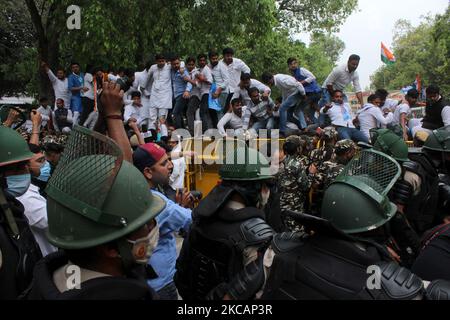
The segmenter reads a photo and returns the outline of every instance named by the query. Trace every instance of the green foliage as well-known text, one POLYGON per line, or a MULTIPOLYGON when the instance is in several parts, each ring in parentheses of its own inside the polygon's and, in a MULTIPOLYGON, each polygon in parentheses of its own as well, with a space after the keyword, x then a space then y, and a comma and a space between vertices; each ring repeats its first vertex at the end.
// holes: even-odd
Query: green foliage
POLYGON ((450 30, 449 26, 450 16, 450 5, 444 14, 433 17, 427 17, 418 27, 413 28, 409 22, 404 20, 399 20, 396 24, 396 33, 394 36, 393 52, 396 57, 397 62, 393 65, 381 67, 371 78, 373 88, 378 88, 385 87, 392 90, 401 88, 413 83, 418 73, 424 85, 428 85, 433 83, 439 85, 444 93, 450 94, 450 30))
POLYGON ((223 1, 211 0, 80 0, 75 2, 81 9, 81 30, 68 30, 66 26, 66 8, 74 2, 70 0, 0 0, 0 5, 8 4, 10 9, 18 6, 22 9, 13 13, 17 16, 9 33, 28 42, 17 42, 15 51, 6 53, 7 59, 0 63, 0 81, 9 79, 12 91, 44 94, 52 89, 42 83, 47 79, 38 73, 40 59, 47 60, 53 69, 59 66, 67 67, 71 61, 78 61, 84 69, 87 64, 105 67, 141 67, 157 53, 178 53, 184 58, 215 48, 220 52, 226 46, 234 47, 237 56, 247 62, 251 69, 254 77, 259 78, 264 70, 287 73, 287 58, 293 56, 298 58, 302 66, 311 70, 321 83, 331 70, 343 49, 343 42, 332 36, 320 35, 319 31, 329 32, 337 29, 356 8, 357 0, 249 0, 245 1, 231 0, 223 1), (291 40, 290 32, 307 29, 314 33, 310 47, 299 41, 291 40), (19 35, 28 34, 28 38, 19 35))
POLYGON ((340 26, 353 11, 356 10, 358 1, 356 0, 277 0, 278 18, 283 25, 297 31, 305 31, 310 32, 325 31, 329 32, 338 31, 340 26))

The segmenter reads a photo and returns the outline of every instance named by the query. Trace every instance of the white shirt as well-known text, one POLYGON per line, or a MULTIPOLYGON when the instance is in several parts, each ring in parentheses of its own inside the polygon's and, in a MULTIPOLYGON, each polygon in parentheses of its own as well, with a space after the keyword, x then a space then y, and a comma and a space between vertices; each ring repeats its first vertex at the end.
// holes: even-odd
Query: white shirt
POLYGON ((203 68, 199 69, 199 73, 203 75, 205 78, 207 82, 198 82, 197 86, 199 87, 201 96, 206 95, 204 94, 209 94, 209 91, 214 80, 213 79, 212 73, 209 67, 207 65, 203 68))
POLYGON ((140 127, 143 120, 144 120, 140 115, 140 109, 143 107, 138 107, 133 104, 128 104, 130 105, 126 105, 124 111, 124 123, 127 123, 130 118, 133 118, 137 120, 137 125, 140 127))
POLYGON ((306 83, 311 83, 311 82, 316 80, 316 77, 314 76, 312 72, 311 72, 307 69, 306 68, 300 67, 300 74, 305 77, 307 78, 304 81, 308 82, 306 83))
MULTIPOLYGON (((444 124, 444 126, 446 126, 450 125, 450 106, 448 105, 446 106, 445 106, 441 112, 441 116, 444 124)), ((439 96, 439 100, 443 97, 439 96)))
POLYGON ((149 80, 152 84, 150 99, 150 108, 172 109, 172 93, 171 70, 171 64, 165 64, 163 68, 160 68, 155 64, 150 67, 148 74, 149 74, 149 80))
POLYGON ((234 112, 229 112, 224 115, 220 120, 218 123, 217 127, 219 132, 222 136, 227 136, 225 127, 227 123, 230 128, 235 130, 242 129, 244 124, 244 116, 246 112, 246 106, 242 107, 242 117, 237 116, 234 112))
POLYGON ((293 77, 289 75, 281 74, 275 74, 274 77, 274 85, 278 88, 280 89, 282 96, 283 101, 284 101, 290 96, 299 92, 300 92, 301 95, 305 95, 305 90, 302 84, 299 82, 293 77))
POLYGON ((380 108, 384 111, 385 109, 389 109, 390 112, 394 112, 399 104, 399 101, 397 100, 392 99, 388 98, 387 100, 386 98, 385 104, 380 108))
POLYGON ((190 80, 196 81, 195 82, 196 84, 192 86, 191 94, 191 98, 193 96, 199 97, 197 98, 201 99, 200 86, 198 85, 198 81, 196 77, 196 76, 199 72, 200 71, 196 68, 195 68, 189 72, 188 70, 190 80))
POLYGON ((71 92, 68 88, 68 80, 66 76, 63 80, 58 79, 50 69, 49 69, 47 73, 50 80, 52 84, 55 96, 55 102, 57 98, 58 99, 63 99, 65 108, 70 109, 71 92))
MULTIPOLYGON (((332 102, 332 107, 328 110, 326 114, 330 117, 332 124, 336 126, 340 126, 352 128, 355 128, 353 124, 353 113, 348 103, 343 103, 345 104, 340 105, 333 103, 332 102)), ((323 113, 324 106, 321 110, 321 113, 323 113)))
POLYGON ((221 62, 224 64, 228 71, 229 79, 229 91, 230 93, 234 93, 238 88, 240 81, 241 73, 250 73, 251 69, 241 60, 237 58, 233 58, 233 60, 231 64, 227 65, 222 59, 219 63, 221 62))
POLYGON ((84 87, 85 87, 89 90, 85 92, 83 92, 83 96, 88 98, 92 100, 94 100, 94 92, 93 79, 93 75, 89 73, 85 73, 84 78, 84 87))
MULTIPOLYGON (((241 97, 243 104, 247 106, 251 105, 251 99, 246 88, 243 89, 239 87, 238 88, 234 93, 232 99, 238 98, 241 97)), ((258 89, 260 93, 268 92, 269 94, 271 93, 271 89, 267 86, 265 85, 261 82, 255 79, 251 79, 250 82, 250 88, 254 87, 258 89)))
POLYGON ((444 126, 446 126, 450 125, 450 106, 445 106, 442 111, 441 114, 444 124, 444 126))
POLYGON ((334 68, 332 72, 329 74, 322 87, 327 89, 327 85, 333 85, 334 89, 344 90, 348 84, 353 83, 353 85, 355 92, 362 92, 359 80, 359 75, 356 70, 350 73, 348 69, 348 65, 344 64, 334 68))
POLYGON ((357 114, 360 125, 360 131, 363 132, 366 137, 370 139, 370 135, 369 133, 370 129, 374 128, 378 128, 382 126, 385 126, 391 122, 393 117, 393 113, 389 113, 387 117, 384 117, 382 112, 380 108, 372 104, 368 103, 360 110, 359 110, 357 114))
POLYGON ((47 206, 46 199, 39 194, 39 188, 31 183, 29 188, 25 194, 17 198, 23 205, 25 209, 24 213, 27 218, 32 232, 40 248, 44 257, 50 253, 57 251, 57 249, 49 243, 46 234, 46 230, 48 229, 47 206))
POLYGON ((43 106, 41 106, 36 110, 41 114, 42 118, 42 124, 41 124, 43 127, 47 125, 47 122, 51 119, 52 115, 52 108, 49 106, 46 107, 48 108, 44 108, 43 106))
POLYGON ((397 125, 395 124, 400 124, 400 123, 401 114, 406 114, 406 116, 409 116, 411 112, 410 109, 410 107, 408 103, 404 103, 395 108, 395 110, 393 114, 393 117, 392 124, 397 125))
POLYGON ((213 77, 213 81, 216 83, 217 87, 221 87, 223 92, 227 92, 229 85, 229 72, 227 67, 223 61, 219 61, 217 65, 213 67, 211 64, 209 66, 211 70, 213 77))
POLYGON ((137 89, 135 90, 139 92, 141 88, 143 92, 140 92, 143 94, 142 98, 149 98, 149 97, 151 93, 151 83, 149 83, 148 78, 148 71, 144 69, 143 71, 139 72, 135 72, 135 79, 133 83, 133 88, 137 89))
POLYGON ((119 78, 120 80, 120 77, 111 73, 109 73, 108 76, 108 81, 112 81, 116 82, 119 78))
MULTIPOLYGON (((172 173, 170 177, 170 185, 174 191, 175 190, 185 187, 184 186, 184 178, 185 174, 186 166, 185 158, 183 156, 172 160, 173 168, 172 173)), ((180 152, 181 150, 181 145, 179 142, 178 145, 174 148, 173 152, 180 152)))

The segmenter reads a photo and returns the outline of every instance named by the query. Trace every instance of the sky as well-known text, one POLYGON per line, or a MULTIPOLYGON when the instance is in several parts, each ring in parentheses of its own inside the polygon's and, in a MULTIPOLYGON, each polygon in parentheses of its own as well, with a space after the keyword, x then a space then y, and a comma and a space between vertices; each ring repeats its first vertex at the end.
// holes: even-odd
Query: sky
MULTIPOLYGON (((419 25, 422 15, 444 13, 450 0, 359 0, 358 10, 351 15, 341 27, 337 36, 345 42, 346 47, 340 59, 339 63, 345 63, 350 55, 354 53, 362 56, 358 70, 360 77, 360 81, 363 89, 370 84, 370 77, 382 64, 380 57, 380 43, 383 42, 387 47, 391 49, 393 35, 395 22, 400 19, 407 19, 415 26, 419 25)), ((299 37, 308 44, 309 41, 308 36, 303 34, 299 37)))

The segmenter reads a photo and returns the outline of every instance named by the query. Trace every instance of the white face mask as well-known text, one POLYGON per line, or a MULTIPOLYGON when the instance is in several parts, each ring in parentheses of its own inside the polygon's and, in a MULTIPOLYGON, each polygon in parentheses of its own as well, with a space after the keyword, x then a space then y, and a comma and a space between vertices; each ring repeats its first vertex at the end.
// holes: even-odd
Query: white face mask
POLYGON ((132 254, 136 262, 140 264, 147 264, 149 259, 154 251, 158 244, 159 236, 159 227, 157 223, 155 226, 146 237, 140 238, 134 241, 126 239, 129 243, 133 244, 132 250, 132 254))

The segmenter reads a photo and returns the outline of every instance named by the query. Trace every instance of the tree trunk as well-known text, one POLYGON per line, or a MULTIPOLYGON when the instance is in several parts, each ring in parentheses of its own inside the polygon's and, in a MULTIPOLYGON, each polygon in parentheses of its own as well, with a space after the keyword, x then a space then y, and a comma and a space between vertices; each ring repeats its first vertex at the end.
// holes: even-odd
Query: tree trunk
POLYGON ((45 27, 42 18, 37 8, 34 0, 24 0, 27 6, 30 14, 33 25, 36 30, 38 38, 37 40, 38 56, 38 65, 39 93, 40 97, 47 97, 50 101, 54 102, 54 91, 47 75, 40 67, 41 60, 47 63, 54 73, 56 68, 58 67, 59 57, 59 34, 56 27, 59 20, 57 16, 59 2, 57 0, 50 5, 47 17, 47 23, 45 27))

